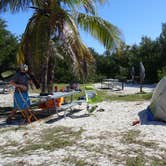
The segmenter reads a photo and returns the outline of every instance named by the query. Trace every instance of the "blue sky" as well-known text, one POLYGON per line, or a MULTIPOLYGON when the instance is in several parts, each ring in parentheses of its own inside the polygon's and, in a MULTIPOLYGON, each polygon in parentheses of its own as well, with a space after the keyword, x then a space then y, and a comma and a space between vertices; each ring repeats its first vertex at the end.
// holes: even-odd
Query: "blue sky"
MULTIPOLYGON (((150 39, 155 39, 160 35, 161 31, 161 25, 166 22, 166 14, 165 10, 166 6, 166 0, 109 0, 109 2, 108 2, 102 6, 98 6, 98 12, 99 16, 110 22, 116 26, 120 29, 123 35, 125 43, 130 45, 135 44, 139 44, 140 41, 142 36, 147 36, 152 38, 150 39)), ((2 13, 1 12, 0 17, 7 21, 7 29, 11 31, 13 34, 20 35, 24 32, 26 24, 27 24, 28 20, 32 14, 31 12, 25 12, 23 13, 14 14, 6 13, 2 13)), ((81 32, 81 36, 83 40, 88 47, 93 47, 98 53, 102 53, 106 50, 105 49, 101 44, 86 33, 81 32)))

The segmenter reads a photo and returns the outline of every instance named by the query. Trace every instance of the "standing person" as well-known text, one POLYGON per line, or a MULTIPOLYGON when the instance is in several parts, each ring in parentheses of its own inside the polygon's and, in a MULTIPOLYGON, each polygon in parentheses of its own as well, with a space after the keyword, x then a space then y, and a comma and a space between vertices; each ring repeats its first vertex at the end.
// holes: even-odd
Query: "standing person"
POLYGON ((30 83, 32 86, 32 82, 30 76, 27 74, 28 70, 28 66, 26 64, 22 64, 21 66, 20 64, 20 69, 13 77, 10 81, 9 83, 13 86, 15 87, 14 96, 13 95, 14 101, 14 105, 13 109, 9 115, 7 119, 7 123, 11 123, 12 121, 12 119, 15 115, 17 110, 25 111, 24 112, 24 114, 26 118, 28 118, 29 112, 28 110, 30 106, 30 100, 28 94, 28 84, 30 83))

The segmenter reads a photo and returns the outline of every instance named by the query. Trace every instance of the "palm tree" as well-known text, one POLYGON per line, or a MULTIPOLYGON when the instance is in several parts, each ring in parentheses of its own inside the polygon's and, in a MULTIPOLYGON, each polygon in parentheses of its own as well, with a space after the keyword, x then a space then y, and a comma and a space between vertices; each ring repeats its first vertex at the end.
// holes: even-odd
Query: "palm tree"
POLYGON ((120 32, 117 27, 97 16, 95 6, 98 3, 104 4, 105 0, 20 0, 0 0, 0 11, 2 12, 6 11, 17 12, 26 10, 30 8, 34 9, 33 16, 30 18, 25 31, 22 37, 21 43, 18 52, 18 63, 26 63, 30 66, 30 70, 33 71, 40 80, 42 84, 42 92, 45 92, 47 87, 53 82, 54 68, 55 62, 57 57, 64 55, 70 56, 72 60, 73 70, 76 74, 85 77, 87 73, 87 69, 88 63, 93 61, 93 58, 88 49, 81 40, 79 35, 78 28, 79 27, 90 34, 97 39, 108 49, 115 47, 121 42, 120 37, 120 32))

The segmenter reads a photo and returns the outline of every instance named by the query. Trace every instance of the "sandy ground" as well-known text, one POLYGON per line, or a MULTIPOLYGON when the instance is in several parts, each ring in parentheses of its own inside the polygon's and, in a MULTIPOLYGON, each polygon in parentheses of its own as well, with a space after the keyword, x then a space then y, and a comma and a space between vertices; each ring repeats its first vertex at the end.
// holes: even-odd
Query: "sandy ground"
MULTIPOLYGON (((114 90, 108 89, 106 90, 108 90, 110 94, 116 94, 120 95, 120 94, 124 95, 131 94, 139 93, 140 91, 140 85, 138 84, 124 84, 124 88, 125 89, 121 90, 122 89, 122 85, 120 83, 118 86, 114 86, 114 90)), ((143 91, 148 93, 149 92, 153 92, 154 88, 155 88, 156 84, 152 84, 148 85, 147 84, 143 84, 142 87, 142 89, 143 91)), ((100 88, 105 86, 101 86, 101 83, 97 83, 95 84, 94 85, 95 88, 103 90, 103 89, 100 88)), ((105 87, 107 87, 106 85, 105 87)))
MULTIPOLYGON (((9 126, 2 122, 5 120, 1 116, 0 131, 0 165, 41 165, 70 166, 75 165, 80 166, 85 165, 106 166, 119 165, 117 166, 126 165, 166 165, 166 130, 165 128, 166 124, 161 122, 147 122, 146 117, 145 110, 151 101, 120 102, 113 101, 115 102, 104 102, 97 104, 97 110, 90 114, 86 110, 86 104, 75 108, 75 113, 74 111, 65 118, 57 118, 57 115, 52 116, 48 121, 38 121, 28 125, 24 125, 20 126, 14 125, 9 126), (134 126, 133 127, 132 122, 139 119, 142 122, 134 126), (104 108, 104 112, 100 110, 104 108)), ((124 91, 117 91, 116 93, 129 94, 139 92, 139 86, 127 86, 126 84, 124 91)), ((0 105, 7 106, 12 100, 12 94, 7 95, 0 95, 0 105)), ((144 87, 144 91, 150 92, 154 90, 154 86, 144 87)), ((101 85, 95 84, 96 88, 101 85)))

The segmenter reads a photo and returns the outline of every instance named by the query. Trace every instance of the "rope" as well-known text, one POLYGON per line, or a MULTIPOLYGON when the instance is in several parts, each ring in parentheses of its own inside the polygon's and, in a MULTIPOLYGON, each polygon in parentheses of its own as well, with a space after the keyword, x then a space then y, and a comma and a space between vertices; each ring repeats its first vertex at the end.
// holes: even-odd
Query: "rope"
POLYGON ((23 111, 20 107, 15 97, 14 96, 14 100, 17 106, 21 112, 22 116, 26 119, 26 117, 23 111))

